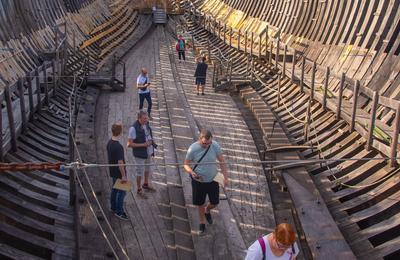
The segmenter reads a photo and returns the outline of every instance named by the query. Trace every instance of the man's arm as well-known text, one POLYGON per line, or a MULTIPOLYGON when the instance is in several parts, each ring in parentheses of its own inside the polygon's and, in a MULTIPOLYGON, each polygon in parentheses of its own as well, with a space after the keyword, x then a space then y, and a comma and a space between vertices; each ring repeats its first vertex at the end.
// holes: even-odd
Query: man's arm
POLYGON ((192 169, 189 164, 190 164, 190 160, 186 159, 184 161, 184 168, 186 172, 194 178, 198 178, 198 176, 192 169))
POLYGON ((139 78, 137 81, 137 88, 140 89, 141 89, 145 88, 150 87, 150 82, 149 82, 145 84, 141 84, 139 81, 139 78))
POLYGON ((226 164, 224 160, 224 158, 222 154, 221 154, 217 156, 217 160, 219 161, 219 166, 220 164, 221 171, 224 176, 224 182, 225 186, 228 185, 228 176, 226 164))
POLYGON ((127 181, 127 177, 124 165, 124 161, 122 160, 118 160, 119 169, 121 173, 122 177, 122 180, 120 181, 125 182, 127 181))
POLYGON ((136 148, 147 147, 152 144, 152 140, 147 141, 144 143, 134 143, 134 139, 128 138, 128 141, 127 146, 131 148, 136 148))

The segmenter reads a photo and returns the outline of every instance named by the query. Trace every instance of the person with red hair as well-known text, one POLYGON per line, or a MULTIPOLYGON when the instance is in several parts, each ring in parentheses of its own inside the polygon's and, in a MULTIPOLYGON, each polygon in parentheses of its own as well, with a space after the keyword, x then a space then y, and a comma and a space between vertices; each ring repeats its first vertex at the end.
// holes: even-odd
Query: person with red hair
POLYGON ((249 247, 245 260, 262 260, 266 259, 271 260, 295 260, 299 252, 298 246, 295 241, 296 239, 296 235, 294 230, 290 224, 286 223, 280 223, 275 229, 275 231, 267 235, 263 236, 257 240, 249 247))

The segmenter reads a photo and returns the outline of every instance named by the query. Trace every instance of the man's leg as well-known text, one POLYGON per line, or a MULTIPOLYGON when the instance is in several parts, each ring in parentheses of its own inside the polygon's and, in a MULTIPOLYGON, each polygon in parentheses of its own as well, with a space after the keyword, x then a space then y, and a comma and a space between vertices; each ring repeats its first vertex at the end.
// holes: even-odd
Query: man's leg
MULTIPOLYGON (((113 188, 112 189, 110 199, 110 205, 111 211, 116 212, 117 212, 117 208, 116 197, 118 190, 117 190, 113 188)), ((113 182, 113 186, 115 184, 116 178, 112 178, 113 182)))
POLYGON ((122 214, 125 213, 123 206, 124 200, 126 193, 125 191, 119 190, 117 194, 117 212, 118 214, 122 214))
POLYGON ((201 86, 201 91, 204 96, 204 91, 205 85, 203 83, 201 86))
POLYGON ((198 83, 196 86, 197 91, 197 95, 199 95, 200 91, 200 86, 198 83))
POLYGON ((139 94, 139 103, 140 101, 139 106, 139 110, 142 110, 143 108, 145 96, 145 94, 139 94))
POLYGON ((205 224, 205 213, 206 209, 205 205, 200 205, 202 206, 198 206, 199 217, 200 223, 201 224, 205 224))
POLYGON ((146 198, 146 197, 143 191, 141 181, 144 174, 145 169, 143 164, 145 163, 145 160, 140 158, 136 158, 135 156, 135 161, 137 165, 136 166, 136 175, 137 191, 137 195, 138 193, 141 197, 146 198))
POLYGON ((182 55, 184 62, 185 60, 185 51, 182 51, 182 55))
POLYGON ((145 99, 147 100, 148 106, 147 112, 148 112, 149 117, 152 117, 150 116, 152 107, 152 101, 150 92, 145 94, 145 99))
POLYGON ((148 158, 145 162, 147 165, 145 166, 144 177, 144 181, 143 188, 150 191, 156 191, 156 189, 151 185, 150 176, 151 175, 153 170, 151 165, 148 164, 151 164, 152 163, 150 158, 148 158))

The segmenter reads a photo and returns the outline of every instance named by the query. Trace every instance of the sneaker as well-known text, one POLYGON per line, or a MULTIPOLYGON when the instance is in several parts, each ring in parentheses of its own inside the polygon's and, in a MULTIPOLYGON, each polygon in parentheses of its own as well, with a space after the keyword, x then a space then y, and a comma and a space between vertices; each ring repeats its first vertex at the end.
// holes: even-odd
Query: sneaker
POLYGON ((199 234, 201 235, 205 233, 206 228, 205 224, 200 224, 199 227, 199 234))
POLYGON ((205 217, 208 223, 211 224, 213 223, 212 216, 211 218, 211 213, 209 212, 210 213, 205 213, 205 217))
POLYGON ((204 96, 206 94, 204 93, 200 94, 204 96))
POLYGON ((127 216, 125 212, 121 213, 115 213, 115 216, 122 220, 129 220, 129 217, 127 216))

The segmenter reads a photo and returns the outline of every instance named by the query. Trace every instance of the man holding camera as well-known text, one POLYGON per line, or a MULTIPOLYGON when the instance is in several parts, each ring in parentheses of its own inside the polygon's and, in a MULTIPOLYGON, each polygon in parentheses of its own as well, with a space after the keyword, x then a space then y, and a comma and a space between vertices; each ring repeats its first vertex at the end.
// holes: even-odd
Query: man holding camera
POLYGON ((151 157, 154 157, 154 150, 157 146, 153 140, 152 130, 149 124, 149 117, 147 113, 143 111, 139 111, 138 114, 137 121, 130 127, 129 132, 128 143, 128 147, 132 148, 134 158, 137 165, 136 168, 136 179, 138 188, 137 193, 140 197, 145 198, 144 190, 151 191, 156 191, 151 185, 150 187, 149 177, 152 170, 151 161, 151 157), (144 175, 144 182, 141 186, 141 180, 144 175))
POLYGON ((151 114, 152 102, 150 90, 150 80, 148 76, 148 72, 146 68, 142 68, 141 70, 141 74, 137 77, 137 87, 139 95, 139 110, 142 110, 144 105, 144 100, 147 100, 148 106, 147 111, 149 119, 152 120, 151 114))

